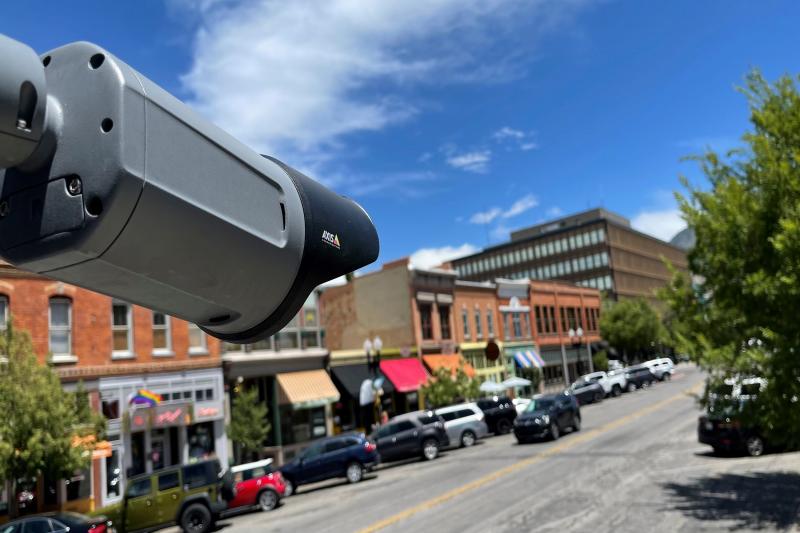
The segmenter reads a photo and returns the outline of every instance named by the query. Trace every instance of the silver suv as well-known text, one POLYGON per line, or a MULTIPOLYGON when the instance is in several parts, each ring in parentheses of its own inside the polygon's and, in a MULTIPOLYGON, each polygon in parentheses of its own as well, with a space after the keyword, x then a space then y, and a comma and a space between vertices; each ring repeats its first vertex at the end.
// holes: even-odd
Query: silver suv
POLYGON ((450 440, 451 446, 470 447, 479 439, 486 437, 489 432, 488 427, 484 419, 485 415, 476 403, 463 403, 455 405, 443 407, 435 410, 435 413, 443 418, 445 422, 445 429, 450 440))

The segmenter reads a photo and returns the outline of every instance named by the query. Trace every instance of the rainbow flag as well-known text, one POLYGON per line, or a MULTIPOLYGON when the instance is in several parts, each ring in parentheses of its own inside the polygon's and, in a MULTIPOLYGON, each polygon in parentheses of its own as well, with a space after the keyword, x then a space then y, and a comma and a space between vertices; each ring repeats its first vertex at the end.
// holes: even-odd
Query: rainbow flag
POLYGON ((133 395, 129 402, 130 405, 143 405, 152 407, 162 402, 162 397, 158 394, 148 390, 144 389, 139 389, 135 395, 133 395))

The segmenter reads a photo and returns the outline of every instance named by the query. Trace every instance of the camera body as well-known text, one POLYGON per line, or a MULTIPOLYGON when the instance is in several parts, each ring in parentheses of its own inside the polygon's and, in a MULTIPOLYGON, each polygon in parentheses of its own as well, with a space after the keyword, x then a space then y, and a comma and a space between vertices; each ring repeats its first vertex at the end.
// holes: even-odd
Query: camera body
MULTIPOLYGON (((92 44, 79 42, 56 49, 11 71, 12 91, 0 89, 0 112, 16 107, 18 135, 0 136, 0 161, 9 166, 0 172, 0 255, 17 267, 167 313, 198 324, 211 335, 235 343, 252 342, 275 333, 295 315, 315 286, 375 261, 379 248, 377 233, 368 215, 356 202, 340 196, 276 159, 263 157, 195 113, 191 109, 110 53, 92 44), (31 113, 30 85, 34 87, 34 107, 31 113), (20 87, 18 100, 13 100, 13 86, 20 87), (32 141, 20 147, 27 130, 32 141)), ((21 44, 0 36, 0 64, 8 43, 21 44)))

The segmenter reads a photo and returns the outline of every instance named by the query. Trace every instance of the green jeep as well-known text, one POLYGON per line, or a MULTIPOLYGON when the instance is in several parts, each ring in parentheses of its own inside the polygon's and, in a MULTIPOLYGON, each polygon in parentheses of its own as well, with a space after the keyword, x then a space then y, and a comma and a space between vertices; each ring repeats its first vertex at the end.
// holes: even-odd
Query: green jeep
POLYGON ((130 478, 122 501, 97 510, 93 514, 103 514, 113 521, 119 533, 130 533, 138 531, 150 531, 178 524, 184 531, 195 533, 206 533, 211 530, 216 520, 235 494, 229 473, 222 474, 218 461, 212 460, 187 465, 177 466, 130 478))

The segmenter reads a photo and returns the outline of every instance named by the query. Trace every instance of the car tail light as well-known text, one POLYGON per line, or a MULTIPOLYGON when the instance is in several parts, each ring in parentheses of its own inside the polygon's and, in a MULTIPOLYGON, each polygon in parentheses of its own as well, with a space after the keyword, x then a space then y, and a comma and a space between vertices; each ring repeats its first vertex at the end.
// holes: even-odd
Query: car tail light
POLYGON ((364 447, 367 452, 374 452, 377 448, 375 443, 368 441, 364 443, 364 447))
POLYGON ((91 533, 107 533, 108 527, 108 523, 98 523, 93 525, 90 529, 91 533))

